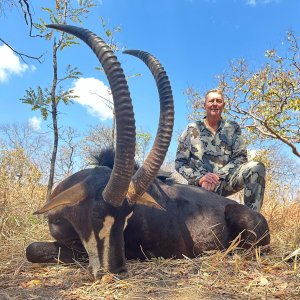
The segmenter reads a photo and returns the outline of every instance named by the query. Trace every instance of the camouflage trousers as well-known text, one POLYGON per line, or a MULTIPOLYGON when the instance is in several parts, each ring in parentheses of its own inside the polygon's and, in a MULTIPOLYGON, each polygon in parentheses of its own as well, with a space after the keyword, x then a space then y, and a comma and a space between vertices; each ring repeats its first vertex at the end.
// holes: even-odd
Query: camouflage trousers
POLYGON ((226 177, 216 189, 217 193, 225 197, 229 196, 243 189, 244 187, 244 204, 254 210, 259 212, 261 207, 263 203, 264 192, 265 188, 265 166, 260 162, 251 161, 242 165, 232 174, 226 177))

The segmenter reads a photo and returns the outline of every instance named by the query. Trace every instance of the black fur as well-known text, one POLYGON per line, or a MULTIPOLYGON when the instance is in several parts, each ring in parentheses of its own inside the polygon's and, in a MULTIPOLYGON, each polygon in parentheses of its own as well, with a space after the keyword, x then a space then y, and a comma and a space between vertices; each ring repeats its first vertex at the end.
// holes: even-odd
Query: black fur
POLYGON ((195 257, 206 251, 218 249, 223 250, 227 248, 235 237, 241 233, 241 240, 239 247, 246 249, 259 246, 268 249, 270 242, 270 236, 267 222, 261 214, 231 200, 195 186, 180 184, 166 184, 157 177, 147 190, 148 194, 162 206, 164 210, 138 205, 130 206, 125 200, 120 207, 115 207, 103 200, 102 193, 110 177, 113 164, 114 153, 112 149, 105 149, 97 155, 98 167, 79 171, 61 182, 54 190, 52 196, 56 195, 76 184, 82 182, 88 194, 85 200, 73 205, 59 208, 48 213, 49 228, 55 242, 44 242, 34 243, 28 246, 26 251, 27 259, 32 262, 56 262, 58 256, 67 263, 74 259, 85 258, 87 253, 89 260, 89 269, 95 278, 99 278, 103 270, 115 273, 121 273, 126 272, 126 262, 125 258, 130 259, 155 256, 167 258, 174 257, 180 258, 184 255, 190 257, 195 257), (104 238, 108 229, 110 234, 104 238))
MULTIPOLYGON (((105 166, 111 168, 109 169, 113 169, 114 164, 115 150, 113 147, 102 148, 97 154, 91 154, 92 165, 97 166, 105 166)), ((136 161, 135 163, 135 168, 134 166, 135 171, 137 171, 139 167, 138 163, 136 161)))
MULTIPOLYGON (((109 169, 113 169, 114 163, 115 151, 113 147, 102 148, 97 154, 91 154, 91 159, 93 167, 94 166, 105 166, 111 168, 109 169)), ((175 179, 171 177, 172 173, 164 170, 160 169, 156 177, 157 178, 163 182, 170 184, 177 183, 175 179)), ((134 171, 136 172, 140 166, 137 162, 135 162, 134 171)))

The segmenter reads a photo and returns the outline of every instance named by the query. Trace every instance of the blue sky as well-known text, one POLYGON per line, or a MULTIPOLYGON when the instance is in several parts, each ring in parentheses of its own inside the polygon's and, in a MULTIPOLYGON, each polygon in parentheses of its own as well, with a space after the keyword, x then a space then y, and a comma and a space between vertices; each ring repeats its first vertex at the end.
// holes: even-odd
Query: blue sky
MULTIPOLYGON (((214 88, 216 84, 215 76, 228 69, 230 59, 245 58, 254 70, 264 62, 264 50, 282 47, 287 31, 291 29, 300 36, 300 0, 126 0, 104 0, 98 2, 97 8, 93 9, 83 26, 93 31, 99 35, 103 34, 101 26, 100 15, 104 18, 110 27, 120 26, 123 30, 116 35, 116 41, 127 48, 145 50, 156 56, 164 66, 169 76, 173 90, 175 105, 175 125, 174 132, 181 131, 186 125, 188 111, 184 91, 189 85, 201 91, 214 88)), ((29 65, 24 65, 19 59, 0 44, 0 123, 26 122, 31 119, 43 130, 47 130, 48 122, 42 121, 38 112, 33 112, 28 105, 22 104, 20 100, 25 94, 26 88, 39 86, 46 87, 51 83, 51 44, 37 38, 30 38, 20 11, 13 10, 0 17, 1 37, 18 50, 36 56, 45 53, 45 60, 43 64, 28 60, 29 65)), ((143 75, 129 80, 129 85, 134 107, 137 127, 155 134, 158 122, 159 106, 157 92, 152 76, 142 62, 133 57, 119 53, 118 55, 127 76, 139 73, 143 75)), ((103 75, 94 69, 98 61, 86 45, 79 45, 64 51, 59 59, 62 72, 67 64, 77 65, 83 73, 83 78, 77 82, 70 82, 69 87, 77 87, 79 93, 84 92, 82 87, 96 84, 99 94, 105 90, 107 82, 103 75)), ((112 115, 102 106, 101 101, 93 102, 92 97, 84 96, 81 102, 65 107, 61 106, 60 124, 74 127, 83 132, 88 126, 103 122, 110 125, 112 115)), ((39 6, 35 6, 33 18, 37 20, 40 16, 39 6)), ((171 144, 171 153, 176 150, 176 139, 171 144)), ((42 1, 50 6, 54 1, 42 1)))

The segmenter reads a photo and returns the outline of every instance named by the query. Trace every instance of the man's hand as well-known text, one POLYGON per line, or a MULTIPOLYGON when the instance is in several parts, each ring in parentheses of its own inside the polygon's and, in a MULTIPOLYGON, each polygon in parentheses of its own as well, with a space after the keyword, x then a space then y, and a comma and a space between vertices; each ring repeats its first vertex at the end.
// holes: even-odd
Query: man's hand
POLYGON ((207 174, 200 178, 199 182, 199 186, 200 186, 206 190, 210 191, 214 191, 216 187, 219 182, 219 176, 217 174, 211 173, 207 173, 207 174))

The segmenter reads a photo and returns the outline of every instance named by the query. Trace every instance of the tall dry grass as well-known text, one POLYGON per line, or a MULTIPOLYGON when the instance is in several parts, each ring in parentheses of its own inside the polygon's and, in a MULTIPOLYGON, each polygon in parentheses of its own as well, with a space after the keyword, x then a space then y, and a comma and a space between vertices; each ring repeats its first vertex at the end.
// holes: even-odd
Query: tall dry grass
POLYGON ((37 238, 44 238, 48 236, 46 228, 46 223, 44 219, 35 217, 32 213, 44 203, 46 190, 45 186, 40 183, 41 177, 41 173, 37 166, 30 162, 22 149, 15 149, 17 150, 3 151, 0 160, 0 236, 2 260, 8 261, 17 257, 21 259, 23 257, 24 249, 29 241, 33 241, 37 238))
POLYGON ((134 261, 128 262, 129 278, 121 280, 107 273, 100 281, 93 282, 89 276, 85 266, 76 264, 72 266, 54 265, 36 265, 26 262, 25 255, 25 248, 31 242, 51 239, 45 218, 31 215, 45 202, 46 188, 40 182, 41 174, 38 168, 27 159, 21 149, 1 155, 0 169, 0 299, 160 299, 295 299, 300 298, 300 284, 299 259, 300 253, 295 252, 300 246, 300 201, 284 202, 275 199, 272 188, 268 186, 263 209, 263 213, 269 222, 271 234, 271 252, 264 256, 258 251, 251 253, 236 252, 228 257, 225 252, 213 251, 195 259, 184 257, 180 260, 167 260, 159 258, 154 258, 144 262, 134 261))

